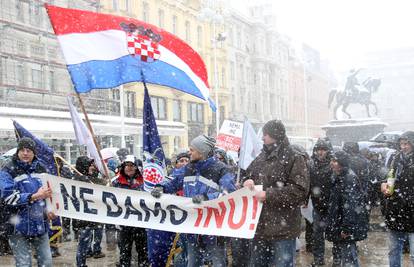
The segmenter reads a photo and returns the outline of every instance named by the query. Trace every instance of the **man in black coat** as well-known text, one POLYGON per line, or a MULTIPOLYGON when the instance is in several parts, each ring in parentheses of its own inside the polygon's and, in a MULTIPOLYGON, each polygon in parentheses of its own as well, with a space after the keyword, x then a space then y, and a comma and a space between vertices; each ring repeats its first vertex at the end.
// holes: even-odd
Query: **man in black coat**
MULTIPOLYGON (((324 237, 326 224, 326 219, 328 211, 329 199, 331 192, 332 184, 331 180, 332 170, 330 166, 330 162, 332 158, 333 150, 331 143, 329 141, 322 139, 318 139, 313 149, 313 153, 311 157, 310 166, 310 195, 314 209, 313 212, 313 243, 312 250, 314 258, 314 261, 311 266, 320 266, 324 265, 325 239, 324 237)), ((334 259, 339 257, 333 248, 333 255, 334 259)))
POLYGON ((359 267, 359 262, 357 252, 356 241, 364 240, 367 236, 368 224, 365 218, 367 212, 362 188, 360 182, 355 174, 350 168, 350 157, 345 151, 336 151, 331 161, 331 167, 333 171, 332 181, 333 185, 329 202, 326 232, 326 239, 332 242, 337 249, 340 256, 340 261, 336 258, 332 266, 354 266, 359 267))
MULTIPOLYGON (((105 256, 105 254, 101 252, 100 243, 102 236, 102 225, 94 222, 78 220, 73 220, 73 229, 79 231, 79 240, 76 257, 76 261, 77 267, 82 267, 86 266, 86 260, 94 234, 95 236, 95 242, 93 246, 93 251, 91 256, 95 258, 100 258, 105 256)), ((98 172, 93 159, 91 159, 86 156, 81 156, 77 158, 76 165, 76 169, 83 175, 75 174, 74 179, 80 181, 89 183, 105 185, 104 179, 98 178, 98 172)))
POLYGON ((396 154, 391 164, 391 168, 395 178, 393 187, 391 183, 381 183, 381 190, 386 198, 383 204, 383 212, 385 216, 385 220, 387 227, 390 231, 390 245, 389 258, 390 266, 401 266, 402 252, 404 240, 408 239, 410 244, 410 258, 413 265, 414 263, 414 131, 407 131, 401 135, 399 142, 400 146, 400 152, 396 154))

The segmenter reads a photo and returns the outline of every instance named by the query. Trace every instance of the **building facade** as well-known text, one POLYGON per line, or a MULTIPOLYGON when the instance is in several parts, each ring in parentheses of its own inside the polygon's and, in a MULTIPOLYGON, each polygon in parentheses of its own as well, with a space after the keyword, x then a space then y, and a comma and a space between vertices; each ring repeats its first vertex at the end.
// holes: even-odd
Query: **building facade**
MULTIPOLYGON (((28 1, 12 0, 10 1, 0 1, 0 30, 1 34, 0 49, 0 152, 4 152, 16 145, 13 131, 12 118, 18 122, 51 145, 55 151, 73 162, 79 154, 80 150, 76 142, 68 111, 67 96, 75 93, 61 52, 44 7, 45 3, 53 4, 61 7, 74 8, 92 11, 100 11, 101 7, 99 1, 85 0, 64 0, 46 1, 34 0, 28 1)), ((101 147, 117 146, 121 145, 119 125, 120 103, 118 88, 110 90, 94 90, 81 96, 85 105, 101 147), (118 131, 108 130, 114 127, 114 121, 118 121, 118 131)), ((137 115, 135 95, 127 93, 125 99, 125 114, 132 119, 126 119, 126 145, 134 154, 139 155, 142 147, 142 121, 137 115)), ((164 136, 183 136, 186 132, 185 125, 179 122, 169 122, 160 118, 160 133, 164 136)), ((72 97, 77 106, 77 97, 72 97)))

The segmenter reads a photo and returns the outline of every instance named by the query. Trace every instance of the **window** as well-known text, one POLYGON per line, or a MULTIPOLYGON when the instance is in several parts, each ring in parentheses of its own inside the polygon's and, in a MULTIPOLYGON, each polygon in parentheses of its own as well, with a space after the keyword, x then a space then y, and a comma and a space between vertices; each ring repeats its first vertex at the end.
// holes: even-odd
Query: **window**
POLYGON ((177 34, 177 16, 174 15, 172 19, 172 32, 173 34, 177 34))
POLYGON ((42 19, 40 7, 41 7, 40 3, 36 2, 30 2, 29 11, 30 21, 33 23, 41 23, 41 19, 42 19))
POLYGON ((44 55, 44 48, 43 46, 35 45, 31 45, 31 56, 39 57, 43 57, 44 55))
POLYGON ((197 28, 197 43, 198 47, 201 47, 202 45, 203 40, 202 35, 202 28, 203 27, 199 26, 197 28))
POLYGON ((114 0, 112 1, 113 5, 112 3, 113 9, 113 10, 117 11, 118 9, 118 0, 114 0))
POLYGON ((221 74, 222 78, 221 76, 221 84, 222 82, 221 86, 224 87, 226 86, 226 71, 224 67, 222 67, 221 74))
POLYGON ((126 91, 125 94, 125 98, 127 106, 125 111, 125 115, 128 117, 135 117, 136 113, 136 93, 134 92, 126 91))
POLYGON ((143 21, 148 22, 149 22, 149 8, 148 3, 144 2, 143 3, 143 13, 142 15, 143 21))
POLYGON ((189 102, 188 105, 188 121, 191 122, 204 122, 203 110, 203 106, 205 105, 199 103, 189 102))
POLYGON ((22 55, 26 55, 26 45, 24 41, 17 41, 16 45, 17 51, 17 53, 22 55))
POLYGON ((161 9, 159 9, 158 14, 158 26, 161 28, 165 27, 164 26, 164 11, 161 9))
POLYGON ((239 48, 240 50, 241 46, 241 33, 239 29, 237 32, 237 48, 239 48))
POLYGON ((50 91, 55 91, 55 75, 54 71, 49 71, 49 87, 50 91))
POLYGON ((23 3, 20 1, 16 1, 16 16, 18 21, 24 22, 24 18, 23 3))
POLYGON ((17 71, 16 75, 17 81, 17 85, 21 86, 25 86, 25 82, 24 67, 23 65, 17 65, 17 67, 16 71, 17 71))
POLYGON ((231 80, 234 80, 235 78, 234 66, 234 62, 232 60, 230 63, 230 76, 231 80))
POLYGON ((151 103, 155 118, 158 119, 166 119, 166 102, 165 98, 159 97, 151 97, 151 103))
POLYGON ((233 33, 233 29, 231 28, 229 28, 228 32, 229 30, 229 44, 232 45, 233 45, 234 39, 233 33))
POLYGON ((38 69, 32 69, 31 73, 32 79, 32 87, 35 88, 42 88, 43 86, 43 82, 42 71, 38 69))
POLYGON ((181 101, 177 100, 173 100, 173 121, 181 121, 181 101))
POLYGON ((185 39, 189 44, 191 41, 190 25, 190 24, 189 20, 188 22, 187 20, 185 23, 185 39))
POLYGON ((115 100, 120 100, 120 90, 118 89, 112 89, 112 99, 115 100))
POLYGON ((130 10, 129 5, 130 5, 129 0, 125 0, 125 4, 124 9, 125 11, 129 11, 130 10))

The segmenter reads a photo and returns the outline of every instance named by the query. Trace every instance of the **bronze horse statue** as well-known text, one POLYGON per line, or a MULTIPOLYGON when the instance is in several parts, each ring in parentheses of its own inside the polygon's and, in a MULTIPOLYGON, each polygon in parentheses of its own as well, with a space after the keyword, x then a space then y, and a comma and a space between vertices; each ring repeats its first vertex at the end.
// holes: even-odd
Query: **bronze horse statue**
POLYGON ((356 103, 358 104, 365 105, 368 117, 370 117, 369 105, 373 105, 375 108, 375 115, 379 114, 377 106, 371 99, 371 95, 376 92, 381 84, 381 79, 371 79, 368 81, 363 83, 363 85, 366 90, 360 90, 351 95, 346 92, 342 91, 332 90, 329 94, 328 105, 329 109, 336 95, 336 103, 334 107, 334 111, 333 112, 335 121, 337 118, 336 114, 339 107, 342 106, 342 111, 347 115, 350 120, 352 116, 346 111, 347 107, 352 103, 356 103))

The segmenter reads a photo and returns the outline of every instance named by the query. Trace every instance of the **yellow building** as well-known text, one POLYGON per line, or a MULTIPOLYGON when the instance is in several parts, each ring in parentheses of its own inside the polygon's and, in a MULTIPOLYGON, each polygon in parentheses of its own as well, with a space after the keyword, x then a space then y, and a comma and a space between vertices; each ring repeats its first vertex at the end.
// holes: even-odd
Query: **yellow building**
MULTIPOLYGON (((186 42, 201 55, 206 65, 210 87, 214 88, 214 63, 213 35, 211 23, 200 20, 201 0, 159 0, 143 1, 137 0, 133 1, 123 0, 102 0, 100 12, 135 18, 157 26, 176 35, 186 42)), ((200 134, 215 134, 215 116, 207 103, 202 100, 174 89, 152 84, 147 84, 149 91, 155 115, 158 121, 181 122, 187 126, 184 134, 177 136, 165 135, 161 134, 161 138, 164 145, 165 154, 170 155, 187 147, 190 140, 200 134)), ((217 55, 219 86, 220 119, 221 121, 227 116, 228 98, 226 93, 227 89, 226 58, 224 49, 218 46, 217 55)), ((143 95, 143 85, 139 83, 132 83, 124 86, 125 91, 124 106, 136 107, 132 114, 138 117, 142 117, 143 95)), ((214 92, 211 88, 210 95, 214 100, 214 92)), ((217 33, 222 29, 218 27, 217 33)))

